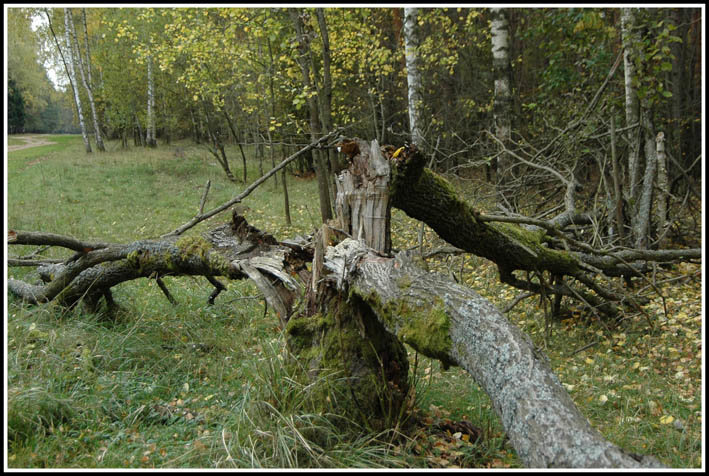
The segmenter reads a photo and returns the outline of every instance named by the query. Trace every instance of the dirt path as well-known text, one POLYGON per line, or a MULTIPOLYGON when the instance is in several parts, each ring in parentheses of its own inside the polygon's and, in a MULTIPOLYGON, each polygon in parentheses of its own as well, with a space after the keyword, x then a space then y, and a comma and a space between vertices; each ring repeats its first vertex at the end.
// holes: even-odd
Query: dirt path
POLYGON ((11 152, 28 148, 46 145, 56 144, 56 142, 48 141, 45 135, 26 135, 20 136, 14 135, 9 137, 21 140, 25 142, 25 144, 8 146, 7 151, 11 152))

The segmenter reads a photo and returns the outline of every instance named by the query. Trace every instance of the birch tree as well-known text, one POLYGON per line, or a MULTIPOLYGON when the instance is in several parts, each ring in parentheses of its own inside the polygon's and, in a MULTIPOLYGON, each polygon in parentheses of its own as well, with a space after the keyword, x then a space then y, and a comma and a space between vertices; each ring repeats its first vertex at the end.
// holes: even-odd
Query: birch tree
MULTIPOLYGON (((636 89, 637 77, 634 62, 636 54, 635 50, 636 34, 633 29, 635 14, 631 8, 623 8, 621 15, 621 28, 623 45, 625 94, 625 107, 626 127, 639 125, 639 102, 636 89)), ((640 145, 640 127, 634 127, 629 134, 628 179, 626 186, 626 196, 634 197, 638 178, 640 145)))
POLYGON ((83 111, 74 68, 74 57, 72 45, 70 37, 71 27, 71 15, 69 7, 64 9, 65 31, 65 47, 67 54, 65 65, 66 71, 70 81, 74 95, 74 100, 77 110, 77 114, 81 130, 86 152, 91 154, 92 150, 86 128, 83 111))
POLYGON ((154 110, 155 106, 154 93, 153 60, 152 55, 148 54, 147 59, 147 104, 146 129, 146 145, 150 147, 154 147, 157 145, 155 135, 155 114, 154 110))
MULTIPOLYGON (((72 14, 71 9, 65 9, 68 18, 67 23, 70 29, 70 34, 74 52, 73 56, 76 58, 82 82, 86 91, 92 115, 96 144, 99 151, 105 151, 105 147, 102 138, 101 127, 96 108, 90 77, 90 60, 88 50, 88 39, 86 36, 86 62, 83 60, 77 37, 72 14)), ((87 32, 86 25, 85 10, 83 17, 85 35, 87 32)))
POLYGON ((515 208, 505 193, 508 179, 512 174, 512 159, 504 150, 509 147, 511 136, 511 108, 509 47, 510 43, 507 14, 504 8, 492 8, 491 32, 494 78, 494 102, 493 109, 495 136, 504 147, 496 159, 496 187, 498 204, 507 208, 515 208))
POLYGON ((422 109, 421 83, 421 75, 419 69, 419 62, 417 49, 420 44, 420 30, 418 24, 418 8, 404 8, 404 14, 405 18, 404 23, 404 36, 408 92, 408 102, 410 129, 412 143, 422 148, 422 141, 423 137, 421 124, 422 120, 421 107, 422 109))

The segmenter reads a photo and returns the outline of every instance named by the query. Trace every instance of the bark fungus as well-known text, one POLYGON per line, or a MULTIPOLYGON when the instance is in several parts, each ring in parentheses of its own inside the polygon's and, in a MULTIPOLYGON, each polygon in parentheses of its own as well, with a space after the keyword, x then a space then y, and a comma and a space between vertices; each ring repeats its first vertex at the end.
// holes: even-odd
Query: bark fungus
MULTIPOLYGON (((244 217, 235 212, 230 221, 198 236, 178 236, 191 225, 240 201, 241 195, 216 211, 202 214, 159 240, 143 240, 128 244, 90 243, 56 235, 11 230, 8 244, 51 244, 73 249, 77 254, 62 264, 47 264, 39 270, 45 284, 37 285, 9 279, 8 291, 34 304, 54 300, 70 306, 82 300, 96 304, 102 297, 110 304, 110 288, 123 281, 167 275, 204 275, 215 287, 209 302, 224 288, 215 278, 252 279, 276 313, 290 345, 314 376, 324 371, 335 372, 335 391, 344 397, 342 411, 368 420, 370 426, 387 427, 405 407, 408 390, 408 363, 404 343, 447 366, 459 365, 486 391, 521 461, 529 467, 660 467, 657 459, 630 454, 604 439, 581 414, 549 366, 545 356, 534 347, 529 338, 480 295, 446 277, 420 269, 406 252, 390 255, 389 212, 391 204, 430 225, 444 239, 464 250, 496 261, 504 280, 537 290, 543 285, 517 279, 514 270, 545 271, 572 277, 601 297, 591 296, 600 302, 603 290, 586 276, 593 257, 609 271, 629 266, 634 260, 673 259, 667 255, 641 251, 613 255, 552 248, 559 228, 544 222, 532 230, 508 223, 492 223, 457 196, 451 184, 423 166, 423 156, 414 147, 382 148, 375 142, 357 141, 359 152, 338 178, 338 219, 323 225, 315 235, 281 242, 248 224, 244 217)), ((562 282, 551 288, 554 292, 580 295, 562 282)), ((679 256, 693 256, 693 250, 683 250, 679 256)), ((273 171, 256 181, 261 184, 273 171)))

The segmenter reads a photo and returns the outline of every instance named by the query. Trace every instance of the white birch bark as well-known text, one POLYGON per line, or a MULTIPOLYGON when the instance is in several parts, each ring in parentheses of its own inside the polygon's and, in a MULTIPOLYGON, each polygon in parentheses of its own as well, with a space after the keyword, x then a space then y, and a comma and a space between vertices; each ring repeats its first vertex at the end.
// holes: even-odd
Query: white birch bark
POLYGON ((85 65, 86 63, 86 71, 89 84, 93 84, 92 79, 92 74, 90 56, 89 42, 86 14, 86 9, 82 7, 82 20, 84 31, 85 48, 86 60, 85 65))
MULTIPOLYGON (((78 65, 82 81, 87 94, 92 114, 93 123, 97 148, 101 151, 105 151, 105 147, 103 141, 102 136, 91 85, 86 73, 86 69, 90 61, 87 50, 87 64, 85 65, 81 54, 75 29, 72 14, 70 9, 66 9, 69 17, 68 23, 70 27, 70 33, 78 65)), ((85 22, 83 27, 86 27, 85 22)))
POLYGON ((421 90, 421 78, 419 69, 418 54, 417 50, 420 43, 418 23, 418 8, 405 8, 404 37, 407 74, 409 115, 411 136, 412 143, 421 149, 422 143, 421 114, 422 103, 421 90))
POLYGON ((91 154, 92 150, 86 129, 86 125, 84 120, 84 116, 79 93, 74 66, 74 56, 71 39, 70 40, 71 24, 71 14, 69 8, 64 8, 65 30, 65 40, 67 55, 67 71, 74 94, 74 98, 77 109, 77 113, 86 152, 91 154))
POLYGON ((146 145, 153 148, 156 144, 155 132, 154 91, 154 84, 152 62, 152 57, 150 54, 147 58, 148 88, 147 110, 146 127, 146 145))
MULTIPOLYGON (((493 110, 495 130, 495 135, 504 146, 508 148, 511 138, 511 127, 510 108, 511 104, 509 47, 510 42, 508 22, 505 10, 500 8, 492 8, 491 35, 494 77, 494 101, 493 110)), ((497 159, 497 188, 498 198, 502 204, 509 202, 504 195, 505 184, 511 176, 511 157, 503 152, 497 159)))

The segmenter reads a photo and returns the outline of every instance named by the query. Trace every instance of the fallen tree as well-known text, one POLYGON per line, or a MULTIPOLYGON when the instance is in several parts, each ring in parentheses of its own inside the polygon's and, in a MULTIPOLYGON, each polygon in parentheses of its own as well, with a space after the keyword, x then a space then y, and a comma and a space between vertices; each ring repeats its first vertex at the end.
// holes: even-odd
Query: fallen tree
POLYGON ((702 249, 660 250, 640 250, 632 249, 598 250, 563 233, 565 228, 587 218, 576 213, 571 199, 567 209, 558 216, 546 221, 511 217, 485 215, 461 198, 447 180, 425 167, 426 157, 414 147, 407 147, 392 159, 395 164, 391 189, 392 205, 430 226, 442 239, 464 251, 489 259, 497 265, 501 281, 517 288, 546 296, 567 297, 581 302, 593 312, 612 317, 618 316, 622 308, 640 310, 647 299, 600 282, 598 277, 635 276, 641 277, 649 268, 649 263, 661 263, 702 258, 702 249), (515 275, 515 271, 528 272, 525 280, 515 275))
MULTIPOLYGON (((248 224, 236 211, 230 221, 198 236, 179 236, 210 213, 200 215, 178 229, 155 240, 143 240, 128 244, 93 243, 62 236, 10 230, 7 243, 62 246, 77 252, 63 263, 46 263, 37 268, 44 285, 8 279, 8 291, 33 304, 55 301, 71 307, 82 301, 96 307, 102 300, 112 305, 111 288, 121 282, 141 278, 159 279, 166 275, 202 275, 215 286, 210 302, 225 288, 216 277, 253 280, 287 331, 289 345, 315 374, 325 367, 342 371, 342 391, 352 394, 353 412, 385 426, 391 416, 402 411, 408 389, 408 363, 403 342, 446 366, 457 365, 465 369, 487 393, 522 463, 531 467, 661 467, 654 457, 632 455, 604 439, 580 413, 543 356, 525 335, 483 297, 443 276, 421 270, 405 252, 390 255, 389 212, 391 204, 422 220, 453 245, 497 262, 503 280, 528 289, 580 295, 566 284, 522 282, 511 275, 515 270, 552 272, 555 276, 570 276, 591 289, 580 297, 601 308, 603 295, 585 273, 599 271, 578 251, 553 249, 549 236, 555 228, 542 227, 532 231, 508 224, 490 224, 468 204, 458 198, 449 183, 422 166, 422 155, 413 148, 380 148, 376 142, 357 141, 358 152, 338 178, 337 221, 325 224, 314 235, 281 242, 248 224)), ((607 269, 633 270, 627 255, 605 255, 607 269)), ((242 198, 217 209, 226 210, 242 198)))

